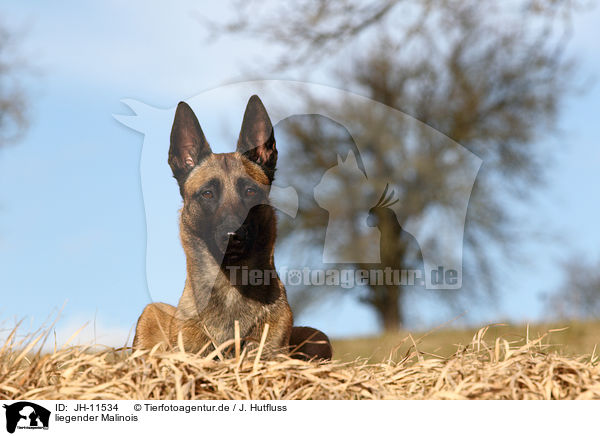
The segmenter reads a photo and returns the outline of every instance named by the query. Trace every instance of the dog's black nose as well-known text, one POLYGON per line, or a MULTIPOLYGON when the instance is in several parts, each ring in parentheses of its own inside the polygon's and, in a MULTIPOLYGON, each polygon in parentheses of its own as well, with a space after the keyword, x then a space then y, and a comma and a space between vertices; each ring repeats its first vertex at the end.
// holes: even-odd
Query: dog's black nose
POLYGON ((222 235, 221 236, 221 240, 220 242, 222 247, 229 247, 231 248, 242 244, 243 242, 243 238, 236 232, 228 232, 222 235))
POLYGON ((230 248, 235 247, 242 246, 246 240, 247 232, 243 226, 238 229, 234 231, 227 232, 226 236, 228 240, 228 245, 230 248))
POLYGON ((238 227, 230 225, 222 225, 217 231, 215 238, 220 250, 223 252, 231 250, 235 251, 243 248, 245 244, 247 236, 247 231, 244 226, 238 227))

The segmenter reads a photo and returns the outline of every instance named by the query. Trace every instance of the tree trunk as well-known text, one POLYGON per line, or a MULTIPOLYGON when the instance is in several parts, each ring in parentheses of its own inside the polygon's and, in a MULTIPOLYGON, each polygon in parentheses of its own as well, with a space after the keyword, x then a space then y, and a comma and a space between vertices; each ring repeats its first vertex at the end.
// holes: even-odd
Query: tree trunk
MULTIPOLYGON (((367 296, 361 298, 362 302, 369 305, 376 312, 379 322, 385 333, 395 333, 399 332, 403 325, 402 297, 403 291, 402 286, 391 283, 385 284, 378 285, 371 283, 368 287, 369 291, 367 296)), ((373 268, 373 264, 358 264, 357 267, 364 270, 368 270, 373 268)), ((381 263, 377 266, 383 270, 390 263, 381 263)))
POLYGON ((403 324, 403 319, 401 307, 401 287, 392 285, 388 286, 372 286, 372 292, 375 294, 367 301, 376 311, 381 325, 385 333, 397 333, 401 328, 403 324))

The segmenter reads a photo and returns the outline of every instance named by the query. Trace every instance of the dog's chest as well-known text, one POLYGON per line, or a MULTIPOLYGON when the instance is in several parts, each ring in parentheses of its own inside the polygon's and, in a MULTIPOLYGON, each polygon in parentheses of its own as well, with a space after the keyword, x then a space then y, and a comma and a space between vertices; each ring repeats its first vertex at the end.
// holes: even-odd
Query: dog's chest
POLYGON ((268 315, 269 309, 266 305, 243 295, 240 291, 233 287, 228 287, 220 290, 219 295, 215 300, 216 309, 209 312, 217 316, 211 316, 216 324, 220 324, 220 328, 216 329, 223 331, 230 339, 230 333, 233 329, 235 321, 239 322, 241 335, 245 336, 268 315))
POLYGON ((231 320, 235 320, 247 322, 252 321, 257 322, 268 313, 268 309, 265 304, 243 295, 239 290, 234 287, 228 287, 222 291, 224 291, 220 302, 223 313, 225 315, 231 320))

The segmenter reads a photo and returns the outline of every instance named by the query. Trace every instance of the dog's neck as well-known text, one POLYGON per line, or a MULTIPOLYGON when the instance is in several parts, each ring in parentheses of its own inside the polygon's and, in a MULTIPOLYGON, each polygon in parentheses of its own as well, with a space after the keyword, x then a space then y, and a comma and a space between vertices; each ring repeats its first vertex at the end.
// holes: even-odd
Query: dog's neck
POLYGON ((253 255, 223 263, 223 259, 217 259, 208 248, 206 242, 200 237, 186 230, 185 226, 181 226, 181 234, 182 244, 186 257, 186 280, 183 294, 179 302, 177 310, 177 317, 184 319, 189 319, 198 315, 202 308, 206 307, 213 291, 224 292, 235 289, 243 295, 253 299, 269 301, 278 296, 281 284, 275 271, 273 255, 274 247, 272 243, 264 250, 257 250, 253 255), (267 285, 256 286, 243 280, 242 273, 257 270, 264 274, 270 274, 267 285), (265 253, 261 255, 256 253, 265 253))

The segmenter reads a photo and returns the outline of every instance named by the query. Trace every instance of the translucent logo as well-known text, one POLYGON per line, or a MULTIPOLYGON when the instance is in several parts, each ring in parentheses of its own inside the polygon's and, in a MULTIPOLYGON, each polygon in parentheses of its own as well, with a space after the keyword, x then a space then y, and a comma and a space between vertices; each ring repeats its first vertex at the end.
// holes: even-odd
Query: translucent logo
MULTIPOLYGON (((459 289, 462 285, 462 258, 464 227, 471 192, 482 160, 446 136, 412 117, 380 103, 346 91, 315 84, 287 81, 251 81, 215 88, 185 100, 194 111, 214 152, 234 152, 242 114, 249 97, 254 94, 259 95, 272 121, 280 157, 275 181, 271 187, 270 204, 281 213, 294 230, 294 220, 304 213, 302 198, 309 196, 328 217, 317 272, 305 272, 305 285, 326 286, 328 276, 332 276, 331 286, 339 286, 343 283, 360 284, 367 277, 402 277, 406 270, 412 271, 417 284, 427 289, 459 289), (318 180, 303 180, 302 172, 281 162, 288 150, 285 138, 278 130, 292 117, 307 115, 322 117, 347 130, 353 143, 346 153, 340 153, 328 168, 324 168, 318 180), (444 150, 434 158, 443 159, 448 166, 461 169, 444 177, 445 188, 452 193, 447 206, 407 214, 413 205, 406 203, 405 189, 412 189, 417 197, 420 189, 432 189, 435 185, 424 187, 411 183, 411 175, 427 162, 427 148, 433 145, 444 150), (397 238, 414 252, 415 264, 395 269, 393 265, 382 265, 382 256, 397 238), (356 113, 385 121, 375 134, 364 131, 363 124, 356 120, 356 113), (343 106, 355 108, 351 117, 337 105, 323 105, 316 102, 324 100, 345 102, 343 106), (384 171, 373 155, 386 152, 384 171), (344 196, 345 188, 352 184, 352 195, 344 196), (337 266, 345 271, 343 275, 331 273, 337 266), (310 95, 317 95, 321 98, 311 103, 310 95), (339 280, 345 276, 352 277, 351 281, 339 280)), ((131 99, 122 100, 135 114, 114 116, 118 121, 144 135, 140 166, 141 182, 145 208, 147 233, 146 271, 150 295, 154 301, 172 300, 181 294, 186 276, 185 261, 178 233, 178 213, 182 201, 167 161, 170 134, 176 108, 159 109, 131 99)), ((283 265, 276 259, 280 277, 288 277, 287 271, 315 268, 304 265, 283 265)), ((299 281, 299 273, 288 275, 292 285, 299 281)), ((320 157, 305 155, 303 159, 309 164, 320 157)), ((302 246, 302 236, 294 241, 302 246)))

